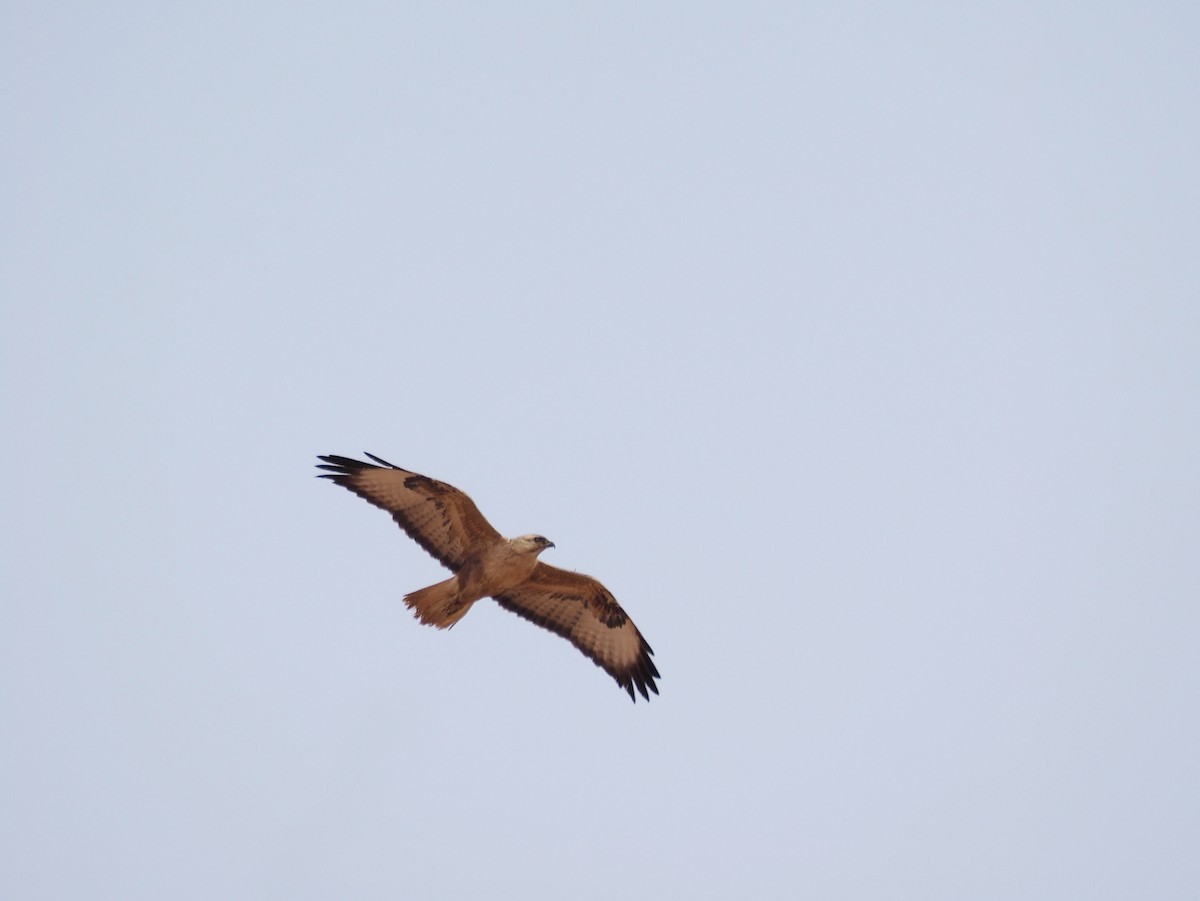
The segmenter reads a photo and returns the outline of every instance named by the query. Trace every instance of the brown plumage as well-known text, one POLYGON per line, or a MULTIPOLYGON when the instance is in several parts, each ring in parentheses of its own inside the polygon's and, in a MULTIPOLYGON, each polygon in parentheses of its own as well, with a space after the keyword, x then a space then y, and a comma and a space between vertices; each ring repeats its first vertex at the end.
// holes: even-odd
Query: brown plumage
POLYGON ((458 622, 477 600, 491 596, 503 607, 571 641, 582 652, 612 676, 636 701, 635 688, 646 699, 658 690, 654 681, 660 676, 651 658, 653 651, 616 600, 601 583, 591 577, 549 566, 536 558, 554 543, 537 534, 505 539, 490 524, 467 495, 453 486, 400 468, 368 453, 374 464, 334 455, 320 456, 322 475, 388 512, 411 538, 454 574, 450 579, 406 595, 405 602, 422 623, 446 629, 458 622))

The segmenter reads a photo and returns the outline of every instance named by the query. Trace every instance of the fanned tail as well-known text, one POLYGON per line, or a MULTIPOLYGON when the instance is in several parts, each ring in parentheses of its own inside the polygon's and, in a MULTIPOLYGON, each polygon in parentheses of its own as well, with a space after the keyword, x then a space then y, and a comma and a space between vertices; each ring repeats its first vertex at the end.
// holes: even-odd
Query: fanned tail
POLYGON ((471 608, 473 601, 463 601, 459 599, 457 578, 453 577, 447 580, 411 593, 405 596, 404 603, 413 611, 415 616, 421 623, 441 628, 450 628, 462 618, 471 608))

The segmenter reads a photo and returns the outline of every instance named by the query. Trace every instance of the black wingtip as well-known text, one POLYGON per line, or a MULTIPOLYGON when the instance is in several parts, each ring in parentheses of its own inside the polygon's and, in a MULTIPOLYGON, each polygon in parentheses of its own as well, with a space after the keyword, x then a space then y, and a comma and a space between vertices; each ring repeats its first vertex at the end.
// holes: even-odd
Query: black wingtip
POLYGON ((654 680, 661 677, 651 661, 645 659, 639 671, 634 672, 624 681, 619 683, 627 692, 633 702, 637 702, 637 692, 647 701, 649 701, 649 692, 659 696, 659 690, 654 680))
POLYGON ((365 455, 376 463, 370 463, 339 455, 318 455, 318 459, 325 462, 316 465, 320 469, 329 470, 330 474, 322 473, 317 477, 334 478, 351 475, 367 469, 385 468, 394 469, 400 468, 364 451, 365 455))

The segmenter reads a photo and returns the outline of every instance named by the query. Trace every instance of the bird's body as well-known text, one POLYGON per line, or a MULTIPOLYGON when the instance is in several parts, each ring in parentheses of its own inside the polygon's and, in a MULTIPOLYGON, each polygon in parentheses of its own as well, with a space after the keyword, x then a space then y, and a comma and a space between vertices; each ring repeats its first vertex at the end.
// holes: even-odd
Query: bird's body
POLYGON ((539 536, 522 536, 516 539, 503 540, 486 545, 478 552, 468 557, 454 576, 447 580, 409 594, 404 598, 406 603, 422 623, 444 628, 452 626, 467 613, 473 603, 487 597, 500 595, 526 581, 532 574, 538 563, 537 556, 541 551, 553 545, 539 536))
POLYGON ((610 593, 596 579, 538 562, 539 553, 555 545, 541 535, 525 535, 507 540, 491 526, 466 494, 448 484, 402 469, 368 453, 374 464, 337 456, 321 456, 323 475, 390 513, 407 534, 455 574, 451 578, 406 595, 405 602, 422 623, 448 629, 460 620, 476 601, 492 596, 502 606, 564 637, 605 670, 636 700, 634 688, 648 699, 648 690, 658 694, 654 680, 660 676, 651 658, 653 651, 610 593))

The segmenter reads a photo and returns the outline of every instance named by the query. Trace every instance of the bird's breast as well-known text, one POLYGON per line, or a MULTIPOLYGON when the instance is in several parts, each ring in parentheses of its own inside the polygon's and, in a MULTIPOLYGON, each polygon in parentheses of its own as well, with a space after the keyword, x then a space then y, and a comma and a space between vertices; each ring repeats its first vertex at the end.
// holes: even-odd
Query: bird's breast
POLYGON ((505 542, 489 549, 463 567, 458 576, 460 584, 467 593, 481 597, 501 594, 527 580, 537 565, 537 554, 517 553, 505 542))

